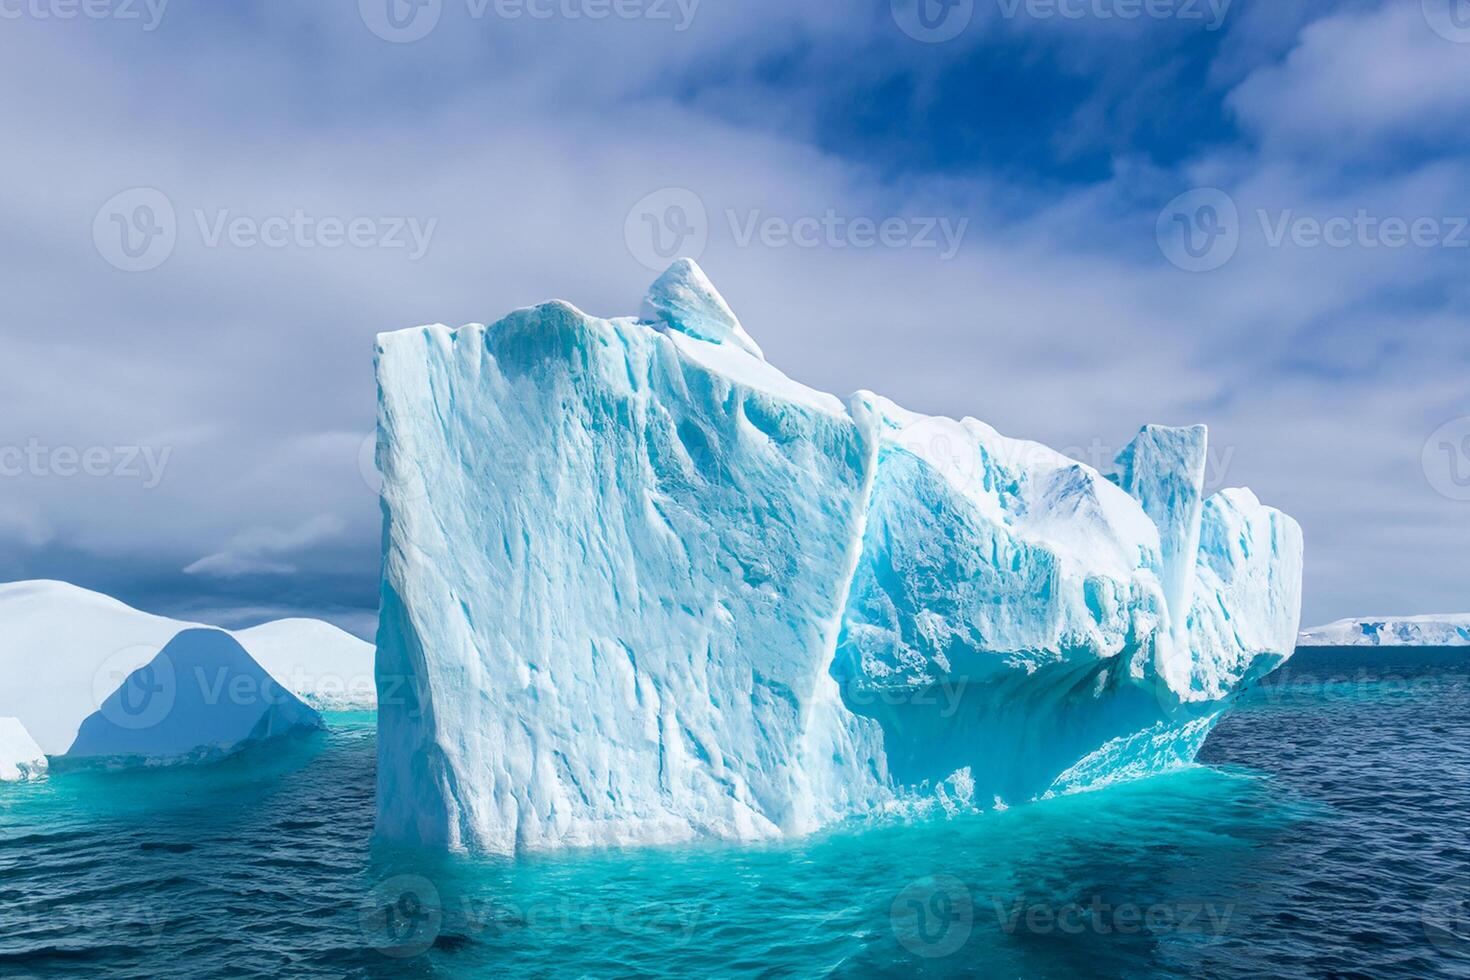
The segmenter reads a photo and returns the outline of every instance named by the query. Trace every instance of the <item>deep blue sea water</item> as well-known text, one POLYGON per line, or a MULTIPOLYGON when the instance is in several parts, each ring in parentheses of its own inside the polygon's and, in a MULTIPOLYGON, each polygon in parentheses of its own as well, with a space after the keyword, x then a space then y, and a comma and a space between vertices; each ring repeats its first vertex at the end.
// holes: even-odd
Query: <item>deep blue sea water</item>
POLYGON ((1307 651, 1240 701, 1210 738, 1198 769, 999 812, 839 828, 805 840, 757 848, 716 845, 536 857, 515 862, 420 857, 372 847, 375 745, 372 716, 334 715, 330 731, 206 767, 119 773, 66 772, 37 783, 0 787, 0 977, 332 977, 701 976, 1272 977, 1470 977, 1470 652, 1307 651))

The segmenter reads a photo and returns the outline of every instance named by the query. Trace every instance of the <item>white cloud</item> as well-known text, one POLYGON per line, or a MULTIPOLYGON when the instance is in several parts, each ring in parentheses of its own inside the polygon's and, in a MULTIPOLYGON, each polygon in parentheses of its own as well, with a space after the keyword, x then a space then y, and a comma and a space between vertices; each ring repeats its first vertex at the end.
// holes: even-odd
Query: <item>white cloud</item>
MULTIPOLYGON (((772 360, 795 378, 838 393, 872 387, 918 410, 979 416, 1006 432, 1067 446, 1120 445, 1143 421, 1209 422, 1221 444, 1235 448, 1230 476, 1301 518, 1309 534, 1309 619, 1325 621, 1387 603, 1406 613, 1461 605, 1470 572, 1470 524, 1463 506, 1435 497, 1413 460, 1464 387, 1467 327, 1463 261, 1448 252, 1271 249, 1255 234, 1220 272, 1193 276, 1166 264, 1152 240, 1158 208, 1182 189, 1201 183, 1228 188, 1250 222, 1258 208, 1328 215, 1363 206, 1412 215, 1463 205, 1464 161, 1345 181, 1283 155, 1211 150, 1175 171, 1120 160, 1114 179, 1082 189, 976 176, 905 182, 814 148, 800 132, 726 122, 667 98, 666 77, 741 44, 744 60, 794 50, 833 17, 856 48, 855 18, 773 4, 732 19, 729 5, 705 4, 692 32, 674 41, 647 29, 615 34, 630 46, 617 60, 605 56, 608 32, 557 27, 556 44, 522 24, 470 33, 445 28, 421 46, 384 45, 339 11, 279 4, 261 13, 261 37, 136 39, 136 58, 101 58, 81 34, 18 28, 0 39, 0 81, 30 96, 0 102, 0 129, 26 133, 0 160, 0 218, 13 233, 0 256, 14 276, 3 297, 7 356, 0 359, 0 417, 24 435, 76 446, 165 438, 178 444, 158 488, 80 481, 9 486, 9 524, 57 531, 53 542, 114 561, 142 554, 220 581, 259 574, 317 579, 324 564, 372 580, 380 517, 357 453, 373 422, 372 342, 375 332, 427 322, 483 321, 556 295, 598 314, 632 313, 652 273, 639 265, 622 238, 629 206, 662 186, 694 189, 716 223, 703 263, 772 360), (423 260, 369 250, 207 248, 192 226, 196 209, 243 214, 407 214, 441 221, 423 260), (918 250, 740 248, 722 227, 728 209, 746 214, 970 217, 964 248, 952 262, 918 250), (121 274, 96 255, 90 231, 98 204, 133 184, 166 191, 183 221, 175 254, 154 273, 121 274), (290 60, 275 33, 312 31, 323 47, 309 72, 290 60), (1440 534, 1364 535, 1407 523, 1434 523, 1440 534)), ((1270 141, 1395 139, 1462 109, 1467 85, 1446 94, 1467 53, 1391 11, 1323 18, 1273 74, 1256 73, 1234 96, 1242 118, 1270 141)), ((959 57, 881 34, 905 57, 959 57)))
POLYGON ((283 530, 272 527, 253 527, 233 537, 223 551, 200 558, 183 569, 185 574, 230 578, 251 575, 289 575, 298 572, 298 565, 284 559, 338 538, 345 529, 344 521, 333 515, 319 515, 293 528, 283 530))
POLYGON ((1462 143, 1470 116, 1470 50, 1432 31, 1418 0, 1391 0, 1378 9, 1325 16, 1305 27, 1297 44, 1282 62, 1257 69, 1230 95, 1229 104, 1244 123, 1269 143, 1311 149, 1324 156, 1341 156, 1346 151, 1384 149, 1384 141, 1424 138, 1432 143, 1462 143))

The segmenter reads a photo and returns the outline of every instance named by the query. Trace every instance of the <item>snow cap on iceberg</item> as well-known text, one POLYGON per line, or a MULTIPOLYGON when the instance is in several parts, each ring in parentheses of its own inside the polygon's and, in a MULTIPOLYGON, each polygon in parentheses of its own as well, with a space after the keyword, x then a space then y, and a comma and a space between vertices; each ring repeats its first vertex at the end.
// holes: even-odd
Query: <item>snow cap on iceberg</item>
POLYGON ((714 344, 731 344, 762 360, 764 356, 760 348, 745 331, 733 311, 699 266, 691 259, 679 258, 651 286, 644 300, 644 313, 647 318, 664 324, 672 329, 714 344))

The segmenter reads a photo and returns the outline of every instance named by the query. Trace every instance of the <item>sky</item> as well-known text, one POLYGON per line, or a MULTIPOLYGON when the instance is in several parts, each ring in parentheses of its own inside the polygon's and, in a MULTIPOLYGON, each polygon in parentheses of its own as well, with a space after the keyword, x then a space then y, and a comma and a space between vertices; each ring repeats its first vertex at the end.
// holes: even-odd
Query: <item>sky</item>
POLYGON ((697 258, 774 364, 801 382, 840 394, 871 388, 918 412, 970 417, 1105 465, 1145 422, 1211 426, 1210 489, 1243 485, 1300 520, 1307 539, 1304 620, 1470 610, 1470 0, 863 0, 825 4, 743 0, 314 0, 310 4, 191 0, 0 0, 0 365, 0 580, 58 578, 109 593, 143 609, 228 626, 313 614, 371 636, 378 595, 380 520, 372 462, 374 335, 418 324, 484 322, 555 296, 601 316, 632 314, 660 267, 678 253, 697 258))

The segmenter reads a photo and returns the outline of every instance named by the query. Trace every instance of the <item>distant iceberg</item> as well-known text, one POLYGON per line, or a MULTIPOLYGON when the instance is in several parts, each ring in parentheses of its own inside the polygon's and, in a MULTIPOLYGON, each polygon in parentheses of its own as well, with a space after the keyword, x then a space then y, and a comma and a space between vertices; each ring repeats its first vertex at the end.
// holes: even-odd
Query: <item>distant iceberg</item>
POLYGON ((1296 523, 1241 489, 1204 497, 1205 428, 1146 427, 1107 476, 1038 444, 1007 438, 982 422, 919 416, 867 391, 843 400, 792 381, 771 365, 697 265, 681 259, 649 291, 644 318, 596 319, 561 301, 514 313, 493 326, 427 327, 379 336, 377 358, 385 550, 378 677, 404 694, 379 708, 379 832, 388 839, 491 852, 715 837, 748 840, 803 833, 851 816, 932 804, 989 808, 1187 765, 1232 694, 1289 658, 1299 626, 1302 538, 1296 523))
POLYGON ((1327 625, 1303 631, 1297 645, 1304 647, 1335 646, 1340 647, 1365 646, 1402 647, 1449 647, 1470 645, 1470 614, 1453 614, 1409 617, 1382 617, 1340 620, 1327 625))
POLYGON ((0 717, 12 717, 50 760, 92 760, 123 764, 194 761, 221 757, 260 739, 321 726, 320 716, 307 702, 363 704, 363 674, 372 671, 372 647, 326 624, 302 625, 305 620, 268 625, 236 634, 140 612, 111 598, 63 583, 40 581, 0 585, 0 669, 9 680, 0 690, 0 717))
POLYGON ((374 710, 376 706, 375 653, 372 645, 329 623, 313 619, 291 618, 236 631, 232 635, 260 665, 303 701, 321 711, 374 710))

